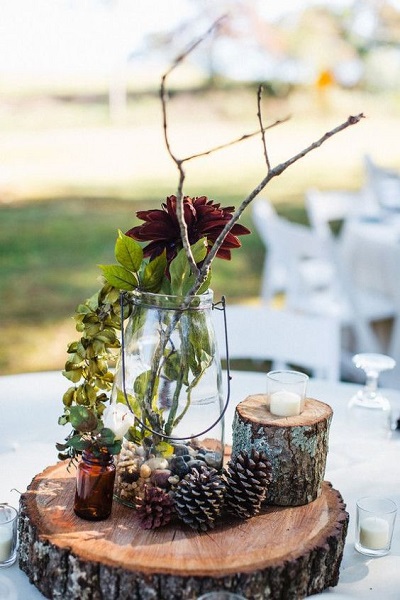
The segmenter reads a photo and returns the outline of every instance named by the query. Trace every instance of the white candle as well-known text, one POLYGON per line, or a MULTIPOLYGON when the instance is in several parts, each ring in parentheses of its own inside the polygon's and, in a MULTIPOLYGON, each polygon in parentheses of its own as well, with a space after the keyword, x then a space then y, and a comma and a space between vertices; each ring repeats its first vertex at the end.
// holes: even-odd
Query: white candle
POLYGON ((366 548, 377 550, 387 547, 389 542, 389 525, 387 521, 378 517, 367 517, 360 522, 360 544, 366 548))
POLYGON ((6 561, 10 558, 11 554, 12 546, 12 529, 8 527, 0 527, 0 562, 6 561))
POLYGON ((270 397, 270 411, 272 415, 285 417, 299 415, 301 411, 301 396, 293 392, 283 390, 272 393, 270 397))

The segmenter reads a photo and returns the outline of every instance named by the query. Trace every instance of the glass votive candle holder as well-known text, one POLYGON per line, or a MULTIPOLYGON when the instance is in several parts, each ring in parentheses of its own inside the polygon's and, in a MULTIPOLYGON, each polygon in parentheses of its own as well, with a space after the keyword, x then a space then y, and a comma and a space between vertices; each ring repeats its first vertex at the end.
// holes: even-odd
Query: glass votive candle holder
POLYGON ((197 600, 247 600, 243 596, 227 591, 222 590, 220 591, 214 591, 206 593, 200 596, 197 600))
POLYGON ((388 554, 390 550, 393 533, 397 510, 396 503, 389 499, 378 497, 365 497, 358 500, 356 504, 356 526, 355 547, 357 551, 365 555, 378 557, 388 554))
POLYGON ((291 370, 275 370, 267 373, 267 393, 269 401, 269 409, 271 413, 276 416, 286 417, 299 415, 303 411, 306 395, 307 385, 309 377, 304 373, 291 370))
POLYGON ((11 565, 15 562, 17 553, 17 521, 18 513, 16 509, 7 504, 0 504, 0 567, 6 567, 11 565))

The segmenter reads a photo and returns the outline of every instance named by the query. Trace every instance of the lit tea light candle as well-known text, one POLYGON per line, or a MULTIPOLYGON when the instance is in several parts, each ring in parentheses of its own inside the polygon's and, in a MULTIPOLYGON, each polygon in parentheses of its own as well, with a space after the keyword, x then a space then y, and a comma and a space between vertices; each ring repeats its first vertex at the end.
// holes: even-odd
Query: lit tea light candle
POLYGON ((283 390, 275 392, 270 395, 270 411, 272 415, 285 417, 292 416, 296 416, 300 414, 301 410, 301 396, 296 393, 283 390))
POLYGON ((366 548, 377 550, 384 548, 389 544, 389 525, 386 520, 378 517, 367 517, 360 522, 360 544, 366 548))
POLYGON ((11 554, 12 550, 12 543, 13 539, 12 530, 8 527, 0 527, 0 562, 4 562, 10 559, 11 554))

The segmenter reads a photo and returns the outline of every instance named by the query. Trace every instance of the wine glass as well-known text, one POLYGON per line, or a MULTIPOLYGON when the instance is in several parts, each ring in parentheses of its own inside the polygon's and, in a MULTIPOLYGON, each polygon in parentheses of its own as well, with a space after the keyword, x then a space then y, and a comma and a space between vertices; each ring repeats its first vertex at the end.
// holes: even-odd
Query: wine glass
POLYGON ((396 364, 395 360, 387 355, 374 353, 361 353, 355 355, 352 360, 356 367, 362 369, 366 375, 366 381, 365 386, 356 393, 351 399, 349 405, 350 407, 354 405, 370 409, 390 410, 390 404, 387 398, 379 391, 378 386, 379 375, 383 371, 393 369, 396 364))

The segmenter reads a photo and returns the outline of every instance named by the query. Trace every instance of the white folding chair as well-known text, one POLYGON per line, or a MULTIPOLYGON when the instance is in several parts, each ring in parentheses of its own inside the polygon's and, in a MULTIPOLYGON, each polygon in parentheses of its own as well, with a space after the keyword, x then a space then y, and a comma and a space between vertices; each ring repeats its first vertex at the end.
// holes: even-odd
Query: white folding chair
POLYGON ((257 198, 252 205, 252 215, 254 224, 266 249, 266 256, 264 260, 261 289, 261 298, 268 303, 276 293, 282 292, 286 293, 288 304, 296 304, 295 296, 303 293, 304 289, 320 289, 326 287, 332 279, 332 268, 326 256, 324 248, 317 236, 313 236, 309 228, 300 224, 293 223, 279 216, 270 202, 263 198, 257 198))
POLYGON ((397 171, 379 166, 375 162, 369 155, 364 155, 364 164, 367 188, 370 193, 370 200, 375 203, 377 213, 380 209, 397 210, 400 208, 400 175, 397 171))
MULTIPOLYGON (((334 381, 339 380, 340 362, 340 325, 335 318, 303 314, 288 310, 274 309, 264 304, 259 305, 233 304, 226 307, 229 355, 231 359, 251 359, 255 361, 271 361, 273 368, 295 367, 310 372, 313 376, 334 381)), ((213 319, 221 357, 226 359, 224 326, 222 315, 216 310, 213 319)))
POLYGON ((333 225, 336 222, 344 223, 349 218, 360 211, 360 206, 362 203, 363 196, 361 192, 355 192, 336 190, 323 191, 312 188, 306 191, 305 198, 305 205, 308 218, 310 225, 313 229, 320 237, 328 239, 332 237, 333 225))
MULTIPOLYGON (((381 351, 381 342, 371 326, 375 322, 390 318, 395 315, 395 308, 384 298, 367 290, 358 288, 354 283, 351 274, 342 260, 340 254, 333 241, 333 236, 325 229, 321 235, 310 227, 299 225, 275 214, 273 218, 261 220, 264 200, 258 199, 254 201, 253 212, 254 222, 258 230, 262 228, 267 249, 274 256, 284 257, 286 269, 285 308, 310 314, 336 317, 342 325, 345 341, 342 346, 352 352, 369 351, 381 351), (313 277, 306 277, 308 263, 313 277), (320 278, 315 277, 318 272, 313 265, 318 265, 320 278), (351 342, 348 342, 347 330, 350 331, 351 342)), ((268 271, 264 269, 264 277, 268 278, 268 271)))

